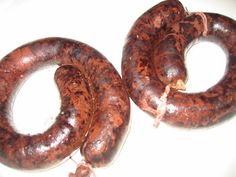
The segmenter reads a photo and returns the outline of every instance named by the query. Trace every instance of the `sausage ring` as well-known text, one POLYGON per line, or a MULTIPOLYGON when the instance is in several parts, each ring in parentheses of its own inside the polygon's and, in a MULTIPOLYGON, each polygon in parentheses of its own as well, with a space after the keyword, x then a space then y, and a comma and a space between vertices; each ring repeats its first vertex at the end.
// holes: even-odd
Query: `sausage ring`
POLYGON ((235 111, 236 106, 236 21, 225 16, 213 13, 201 13, 203 12, 190 13, 186 11, 178 0, 166 0, 153 7, 143 14, 134 24, 128 35, 126 43, 123 50, 122 67, 122 76, 129 94, 133 101, 143 110, 151 114, 155 117, 155 125, 158 126, 160 119, 171 124, 186 127, 197 127, 210 125, 223 120, 226 116, 235 111), (184 55, 189 45, 200 40, 207 40, 218 44, 225 50, 228 56, 228 61, 227 70, 223 78, 215 85, 204 92, 192 93, 180 92, 179 90, 184 89, 187 74, 184 64, 184 55))
POLYGON ((128 127, 130 109, 129 98, 123 86, 122 81, 118 73, 109 61, 101 54, 91 47, 83 43, 69 39, 59 38, 46 38, 26 44, 16 49, 3 58, 0 62, 0 162, 8 166, 21 169, 30 169, 43 168, 56 163, 69 155, 75 150, 80 147, 81 153, 84 157, 84 161, 78 168, 75 174, 70 174, 71 177, 89 176, 93 167, 98 167, 103 166, 110 162, 118 149, 128 127), (56 64, 60 66, 55 73, 55 80, 59 90, 61 99, 61 110, 56 119, 56 122, 43 133, 34 135, 24 135, 17 132, 11 124, 9 114, 11 102, 18 85, 31 73, 43 66, 52 64, 56 64))

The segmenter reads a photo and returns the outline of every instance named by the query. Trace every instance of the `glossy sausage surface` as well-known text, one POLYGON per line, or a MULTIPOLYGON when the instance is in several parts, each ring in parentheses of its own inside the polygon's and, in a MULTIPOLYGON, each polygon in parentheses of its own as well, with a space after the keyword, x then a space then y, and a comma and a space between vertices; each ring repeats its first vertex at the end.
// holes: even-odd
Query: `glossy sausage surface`
POLYGON ((124 47, 122 62, 122 76, 130 96, 135 103, 143 110, 153 115, 156 119, 156 125, 162 120, 178 126, 193 127, 206 126, 218 122, 231 113, 235 111, 236 97, 236 23, 234 20, 219 14, 209 13, 190 13, 186 11, 178 0, 167 0, 158 4, 146 12, 136 21, 128 34, 127 41, 124 47), (188 46, 197 41, 206 40, 214 42, 220 45, 226 51, 228 58, 227 70, 223 78, 215 85, 204 92, 196 93, 186 93, 178 91, 184 88, 187 75, 186 69, 184 65, 184 55, 188 46))
MULTIPOLYGON (((121 143, 128 127, 130 107, 128 96, 123 86, 122 81, 118 73, 109 61, 101 54, 91 47, 83 43, 69 39, 59 38, 46 38, 26 44, 16 49, 3 58, 0 62, 0 162, 15 168, 32 169, 47 167, 60 161, 69 155, 75 150, 80 147, 86 166, 92 166, 88 170, 88 175, 92 167, 98 167, 103 166, 110 162, 115 154, 121 143), (60 92, 61 102, 61 110, 54 124, 44 132, 36 135, 24 135, 17 132, 11 124, 9 114, 14 95, 20 83, 27 78, 28 75, 43 66, 55 64, 60 65, 55 74, 55 80, 60 92)), ((77 174, 79 174, 82 168, 78 167, 77 174)))

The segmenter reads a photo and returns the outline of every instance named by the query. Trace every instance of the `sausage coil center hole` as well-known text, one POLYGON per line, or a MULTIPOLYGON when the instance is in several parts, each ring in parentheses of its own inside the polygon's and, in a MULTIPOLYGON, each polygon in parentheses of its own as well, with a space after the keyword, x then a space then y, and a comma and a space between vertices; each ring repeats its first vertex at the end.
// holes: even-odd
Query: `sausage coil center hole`
POLYGON ((54 74, 57 67, 55 66, 50 66, 35 72, 28 77, 27 77, 25 82, 18 89, 13 102, 11 115, 12 119, 12 125, 16 131, 23 134, 32 135, 42 133, 48 129, 55 121, 56 117, 60 111, 60 95, 56 85, 54 81, 54 74))
POLYGON ((227 66, 227 55, 223 48, 219 45, 215 43, 208 41, 202 41, 198 42, 194 42, 190 44, 188 49, 186 49, 185 58, 185 64, 187 69, 188 75, 187 81, 186 84, 186 92, 190 93, 203 92, 205 91, 219 82, 223 77, 225 73, 227 66))

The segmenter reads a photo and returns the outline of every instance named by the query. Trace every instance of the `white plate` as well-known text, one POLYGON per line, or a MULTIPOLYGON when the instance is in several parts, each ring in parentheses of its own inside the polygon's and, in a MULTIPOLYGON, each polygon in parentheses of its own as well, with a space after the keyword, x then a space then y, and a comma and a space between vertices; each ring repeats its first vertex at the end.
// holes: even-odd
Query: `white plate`
MULTIPOLYGON (((234 118, 219 125, 209 128, 195 130, 174 128, 162 123, 160 127, 156 130, 152 125, 153 121, 151 117, 139 109, 136 105, 132 103, 131 117, 132 123, 128 137, 121 151, 113 163, 107 167, 95 170, 98 177, 142 176, 154 177, 158 176, 163 177, 171 177, 175 176, 188 177, 210 177, 236 177, 236 141, 233 140, 236 133, 236 119, 234 118)), ((71 38, 84 42, 92 46, 101 52, 112 62, 116 69, 120 72, 122 50, 126 36, 134 21, 144 12, 151 7, 159 2, 155 0, 131 1, 115 1, 105 0, 95 1, 89 0, 85 1, 73 0, 69 1, 65 0, 43 0, 37 1, 23 0, 19 1, 15 0, 1 0, 0 3, 0 58, 1 58, 17 47, 23 44, 36 39, 52 36, 57 36, 71 38)), ((48 68, 34 74, 25 84, 20 91, 15 103, 13 115, 18 129, 27 132, 37 132, 41 131, 49 126, 59 111, 60 104, 57 91, 53 82, 53 73, 56 68, 48 68), (33 109, 40 106, 43 110, 33 109), (46 98, 48 105, 43 102, 46 98), (30 112, 26 107, 30 107, 30 112), (43 85, 47 86, 45 89, 43 85)), ((213 47, 211 53, 209 44, 199 44, 198 48, 194 48, 189 55, 188 67, 191 68, 191 77, 189 83, 189 88, 193 88, 198 91, 207 88, 216 82, 221 78, 225 68, 225 61, 220 50, 213 47), (213 59, 218 58, 216 63, 209 59, 203 63, 193 58, 200 58, 197 49, 208 58, 210 58, 210 53, 213 59), (203 66, 207 66, 205 71, 203 71, 203 66), (211 77, 208 73, 212 73, 211 77), (196 84, 200 81, 201 84, 196 84)), ((197 1, 187 0, 182 0, 183 5, 187 7, 189 11, 204 11, 220 13, 236 19, 235 4, 235 0, 201 0, 197 1)), ((19 177, 39 177, 50 176, 65 177, 69 172, 73 172, 77 166, 72 160, 69 160, 54 168, 47 170, 30 172, 17 170, 12 169, 0 164, 0 177, 18 176, 19 177)), ((81 158, 78 153, 74 159, 79 162, 81 158)))

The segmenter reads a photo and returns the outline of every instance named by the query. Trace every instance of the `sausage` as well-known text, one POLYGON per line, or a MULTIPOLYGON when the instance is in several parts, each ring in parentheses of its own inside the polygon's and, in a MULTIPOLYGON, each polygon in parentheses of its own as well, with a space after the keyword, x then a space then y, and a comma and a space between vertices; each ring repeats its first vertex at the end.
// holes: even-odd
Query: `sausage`
POLYGON ((91 172, 93 167, 98 167, 103 166, 110 162, 118 149, 125 136, 129 124, 130 108, 129 98, 118 73, 109 61, 101 54, 91 47, 83 43, 69 39, 61 38, 45 38, 24 45, 16 49, 4 57, 0 62, 0 162, 8 166, 21 169, 31 169, 44 168, 59 162, 68 156, 79 147, 84 158, 84 163, 79 166, 76 172, 77 176, 81 177, 84 170, 83 166, 90 166, 91 168, 86 168, 88 177, 91 172), (9 115, 11 102, 16 92, 18 86, 29 75, 36 70, 44 66, 53 64, 60 65, 55 74, 55 80, 59 90, 61 99, 61 109, 55 123, 44 132, 36 135, 25 135, 15 131, 11 124, 9 115))
POLYGON ((167 0, 158 4, 147 11, 136 20, 127 37, 127 41, 124 47, 122 59, 122 76, 128 92, 133 101, 143 110, 151 114, 155 119, 155 125, 158 126, 160 119, 175 126, 190 127, 198 127, 211 125, 223 120, 235 111, 236 93, 236 22, 230 18, 219 14, 198 12, 190 13, 186 11, 178 0, 167 0), (187 74, 184 62, 184 56, 186 49, 194 43, 202 40, 211 41, 221 46, 225 51, 228 57, 227 69, 223 78, 215 85, 203 92, 193 93, 180 92, 179 90, 184 90, 187 74))

